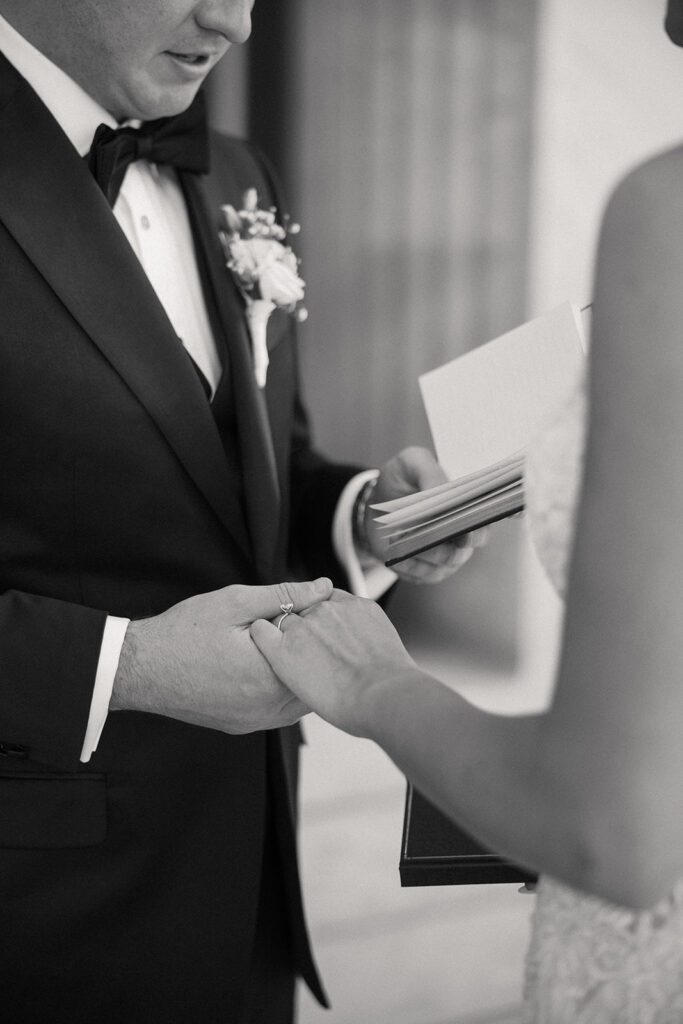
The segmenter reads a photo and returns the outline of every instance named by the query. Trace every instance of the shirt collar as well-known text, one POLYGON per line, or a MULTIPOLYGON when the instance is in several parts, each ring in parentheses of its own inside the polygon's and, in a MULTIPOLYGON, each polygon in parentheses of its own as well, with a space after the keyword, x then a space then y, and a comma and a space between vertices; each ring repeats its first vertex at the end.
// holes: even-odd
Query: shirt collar
POLYGON ((116 119, 102 107, 71 78, 22 36, 0 14, 0 50, 26 80, 49 110, 80 155, 84 156, 89 152, 95 132, 100 124, 105 124, 113 128, 117 126, 116 119))

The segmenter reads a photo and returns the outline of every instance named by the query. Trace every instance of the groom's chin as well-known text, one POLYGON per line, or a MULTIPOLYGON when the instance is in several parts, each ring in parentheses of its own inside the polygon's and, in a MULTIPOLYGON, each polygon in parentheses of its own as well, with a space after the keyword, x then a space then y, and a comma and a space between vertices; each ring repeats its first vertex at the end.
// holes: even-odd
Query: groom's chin
POLYGON ((108 102, 100 100, 103 106, 119 120, 135 118, 145 121, 149 121, 180 114, 192 104, 205 78, 198 75, 188 80, 174 81, 172 75, 166 76, 160 73, 154 74, 149 73, 137 76, 130 81, 123 82, 108 102))

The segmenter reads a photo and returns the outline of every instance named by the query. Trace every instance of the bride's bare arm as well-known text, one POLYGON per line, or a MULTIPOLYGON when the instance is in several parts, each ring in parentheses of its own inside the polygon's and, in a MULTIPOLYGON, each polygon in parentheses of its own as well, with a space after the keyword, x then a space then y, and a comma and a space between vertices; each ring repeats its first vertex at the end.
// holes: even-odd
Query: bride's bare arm
POLYGON ((489 845, 516 860, 619 903, 646 907, 664 895, 683 869, 683 492, 683 154, 679 149, 638 169, 617 189, 606 214, 598 252, 591 361, 591 413, 585 477, 569 585, 564 644, 554 702, 547 715, 504 719, 478 710, 420 671, 406 654, 392 626, 374 604, 339 595, 300 618, 288 617, 282 634, 266 623, 256 623, 252 634, 278 675, 308 704, 339 726, 376 740, 427 795, 489 845))
POLYGON ((683 291, 683 148, 655 159, 634 172, 617 190, 605 217, 596 266, 590 397, 591 418, 584 485, 569 583, 565 636, 556 696, 540 732, 544 771, 559 771, 572 802, 588 863, 571 865, 573 880, 628 902, 646 904, 664 893, 683 869, 683 816, 680 796, 683 768, 683 291))

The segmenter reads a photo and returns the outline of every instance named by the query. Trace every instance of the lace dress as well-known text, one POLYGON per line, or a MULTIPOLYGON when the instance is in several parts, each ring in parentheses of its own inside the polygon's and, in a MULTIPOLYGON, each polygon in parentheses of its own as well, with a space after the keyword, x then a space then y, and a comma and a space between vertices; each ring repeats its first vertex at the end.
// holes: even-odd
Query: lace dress
MULTIPOLYGON (((648 912, 629 911, 571 889, 545 876, 538 884, 530 947, 527 955, 525 987, 525 1024, 683 1024, 683 880, 670 896, 648 912)), ((550 428, 538 441, 529 454, 526 483, 529 528, 539 557, 560 595, 564 592, 580 478, 586 417, 585 389, 581 381, 550 428)))

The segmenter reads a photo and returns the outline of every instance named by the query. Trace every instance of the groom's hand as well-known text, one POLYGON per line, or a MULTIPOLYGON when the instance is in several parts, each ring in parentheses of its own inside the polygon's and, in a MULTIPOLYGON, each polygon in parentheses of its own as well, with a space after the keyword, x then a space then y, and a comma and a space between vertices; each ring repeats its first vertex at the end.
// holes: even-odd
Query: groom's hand
POLYGON ((233 586, 187 599, 154 618, 131 622, 126 633, 110 705, 111 710, 135 710, 164 715, 192 724, 237 734, 291 725, 310 710, 280 682, 251 639, 249 628, 257 618, 273 619, 282 614, 281 605, 293 604, 295 612, 302 611, 330 597, 333 585, 326 578, 314 582, 284 583, 266 587, 233 586))
MULTIPOLYGON (((429 450, 418 447, 409 447, 390 459, 381 469, 374 492, 365 512, 365 533, 370 551, 378 560, 385 561, 388 553, 388 541, 375 524, 375 515, 369 505, 388 501, 445 483, 448 477, 429 450)), ((480 530, 475 533, 461 536, 403 561, 392 567, 399 577, 417 583, 435 583, 443 581, 460 568, 469 560, 474 549, 486 542, 487 530, 480 530)))

